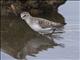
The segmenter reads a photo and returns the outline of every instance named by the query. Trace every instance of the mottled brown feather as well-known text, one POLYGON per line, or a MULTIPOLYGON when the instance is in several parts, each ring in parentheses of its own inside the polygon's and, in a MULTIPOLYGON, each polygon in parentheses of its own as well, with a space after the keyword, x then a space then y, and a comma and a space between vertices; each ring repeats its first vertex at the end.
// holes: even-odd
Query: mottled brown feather
POLYGON ((41 27, 44 28, 48 28, 52 27, 52 26, 51 22, 47 21, 43 21, 41 20, 38 22, 41 27))
POLYGON ((47 20, 47 19, 40 18, 32 17, 31 21, 32 23, 36 23, 40 25, 42 29, 43 28, 49 28, 56 27, 60 26, 60 23, 55 22, 47 20))

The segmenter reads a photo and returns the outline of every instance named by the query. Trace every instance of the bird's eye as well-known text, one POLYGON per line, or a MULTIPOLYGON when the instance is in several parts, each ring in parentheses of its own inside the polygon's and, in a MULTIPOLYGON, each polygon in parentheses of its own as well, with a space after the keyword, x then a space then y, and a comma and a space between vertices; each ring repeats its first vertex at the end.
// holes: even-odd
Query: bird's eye
POLYGON ((27 15, 22 16, 25 17, 27 15))

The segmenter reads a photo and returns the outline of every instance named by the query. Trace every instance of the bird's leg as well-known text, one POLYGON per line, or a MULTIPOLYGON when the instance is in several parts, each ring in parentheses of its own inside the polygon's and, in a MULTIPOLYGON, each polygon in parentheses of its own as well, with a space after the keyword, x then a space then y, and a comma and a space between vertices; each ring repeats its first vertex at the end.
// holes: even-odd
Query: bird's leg
POLYGON ((55 29, 54 28, 52 34, 57 30, 55 29))
POLYGON ((56 29, 51 29, 53 30, 52 33, 45 34, 40 32, 38 33, 41 34, 43 36, 47 37, 52 40, 53 40, 52 34, 54 33, 56 29))
POLYGON ((42 36, 44 36, 48 38, 51 40, 53 40, 52 33, 48 33, 50 34, 45 34, 42 36))
POLYGON ((55 31, 57 29, 53 29, 53 32, 46 35, 49 36, 51 40, 53 40, 53 36, 52 35, 55 31))
POLYGON ((52 35, 55 31, 57 29, 53 29, 52 33, 47 34, 47 35, 52 36, 52 35))

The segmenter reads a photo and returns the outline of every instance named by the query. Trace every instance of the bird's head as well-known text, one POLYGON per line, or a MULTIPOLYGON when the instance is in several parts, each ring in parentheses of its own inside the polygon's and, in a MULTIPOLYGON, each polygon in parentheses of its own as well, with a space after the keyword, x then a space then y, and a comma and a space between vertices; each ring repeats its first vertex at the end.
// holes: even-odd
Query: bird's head
POLYGON ((21 18, 24 20, 30 17, 30 14, 27 12, 22 12, 21 14, 21 18))

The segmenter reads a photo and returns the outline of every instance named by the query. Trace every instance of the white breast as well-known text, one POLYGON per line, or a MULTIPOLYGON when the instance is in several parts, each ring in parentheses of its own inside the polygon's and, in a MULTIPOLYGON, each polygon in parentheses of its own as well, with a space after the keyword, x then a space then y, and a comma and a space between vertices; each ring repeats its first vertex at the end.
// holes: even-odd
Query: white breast
POLYGON ((41 27, 38 25, 39 24, 35 22, 34 24, 30 18, 29 18, 25 20, 26 22, 33 30, 38 32, 40 29, 41 31, 41 27))
POLYGON ((40 29, 41 31, 41 28, 38 24, 35 23, 28 25, 34 30, 38 32, 40 29))

